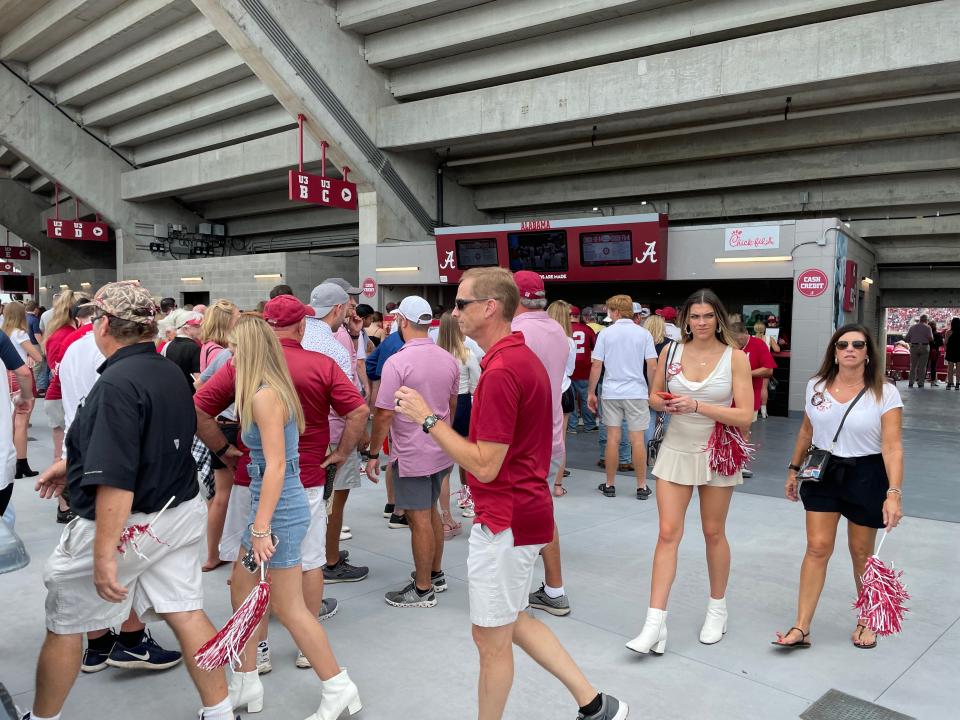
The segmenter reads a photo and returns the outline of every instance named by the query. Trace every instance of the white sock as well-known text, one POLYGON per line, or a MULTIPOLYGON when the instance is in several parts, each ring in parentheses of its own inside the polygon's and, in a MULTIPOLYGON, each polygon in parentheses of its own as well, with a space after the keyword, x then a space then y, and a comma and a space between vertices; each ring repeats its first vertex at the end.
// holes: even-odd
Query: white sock
POLYGON ((234 720, 233 708, 228 695, 226 698, 214 706, 202 708, 202 716, 203 720, 234 720))
POLYGON ((46 718, 40 716, 33 712, 30 713, 31 720, 60 720, 61 716, 61 713, 56 714, 55 716, 51 716, 46 718))
POLYGON ((556 588, 544 584, 544 590, 547 596, 551 598, 551 599, 555 599, 563 596, 565 593, 563 586, 556 588))

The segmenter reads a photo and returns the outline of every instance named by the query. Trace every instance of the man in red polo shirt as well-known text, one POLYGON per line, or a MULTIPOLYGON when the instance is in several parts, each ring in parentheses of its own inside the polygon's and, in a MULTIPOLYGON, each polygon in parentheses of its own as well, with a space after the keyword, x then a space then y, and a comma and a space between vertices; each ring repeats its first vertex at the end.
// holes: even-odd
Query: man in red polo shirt
MULTIPOLYGON (((747 356, 750 364, 754 396, 754 405, 753 422, 756 422, 762 401, 762 389, 764 380, 771 377, 777 365, 766 343, 757 337, 751 336, 742 322, 736 322, 731 325, 731 331, 734 336, 747 356)), ((752 422, 750 427, 740 428, 746 440, 750 440, 752 422)), ((742 470, 743 477, 750 478, 754 474, 745 466, 742 470)))
POLYGON ((629 711, 626 704, 595 690, 549 628, 525 612, 538 553, 553 537, 553 512, 548 480, 552 445, 553 410, 550 383, 543 365, 525 344, 522 335, 511 331, 511 324, 520 295, 510 273, 502 268, 469 269, 459 285, 454 314, 464 334, 476 341, 485 352, 480 382, 475 392, 468 439, 462 437, 438 418, 417 391, 403 386, 395 392, 397 410, 421 426, 454 461, 466 469, 477 515, 470 535, 468 562, 469 598, 473 635, 480 657, 479 716, 485 720, 501 719, 513 679, 512 642, 517 644, 570 690, 584 720, 623 720, 629 711))
MULTIPOLYGON (((305 330, 306 307, 295 296, 281 295, 269 301, 264 308, 263 317, 273 329, 279 341, 305 416, 305 429, 299 440, 299 457, 301 481, 307 491, 311 514, 311 523, 302 546, 303 589, 308 608, 325 619, 336 613, 336 602, 331 599, 323 600, 323 566, 325 562, 326 507, 323 498, 327 465, 348 462, 366 425, 367 407, 358 390, 333 360, 324 355, 305 350, 300 344, 305 330), (331 408, 346 421, 341 441, 334 453, 327 455, 330 433, 328 418, 331 408)), ((197 435, 212 451, 222 458, 232 449, 220 429, 215 418, 235 400, 235 369, 231 361, 222 367, 194 396, 198 422, 197 435)), ((302 655, 297 661, 297 667, 311 667, 302 655)))

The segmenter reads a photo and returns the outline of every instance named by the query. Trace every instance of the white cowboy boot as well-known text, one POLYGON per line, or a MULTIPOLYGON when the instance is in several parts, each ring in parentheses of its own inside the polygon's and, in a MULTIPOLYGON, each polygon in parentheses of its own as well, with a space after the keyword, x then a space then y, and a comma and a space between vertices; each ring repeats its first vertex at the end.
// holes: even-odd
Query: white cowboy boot
POLYGON ((664 654, 667 637, 667 630, 666 625, 667 611, 654 608, 648 608, 644 625, 639 635, 627 643, 626 647, 638 653, 646 654, 650 652, 657 654, 664 654))
POLYGON ((711 597, 709 600, 706 616, 700 632, 699 639, 702 644, 715 644, 721 640, 727 629, 727 620, 728 616, 726 607, 725 598, 715 599, 711 597))
POLYGON ((228 681, 228 692, 231 703, 236 710, 245 705, 249 713, 257 713, 262 711, 263 707, 264 690, 257 669, 247 673, 239 672, 233 672, 228 681))
POLYGON ((305 720, 338 720, 342 714, 344 710, 348 710, 351 716, 361 711, 362 705, 357 687, 348 676, 346 668, 342 668, 339 674, 325 681, 321 681, 322 689, 321 703, 316 713, 310 716, 305 720))

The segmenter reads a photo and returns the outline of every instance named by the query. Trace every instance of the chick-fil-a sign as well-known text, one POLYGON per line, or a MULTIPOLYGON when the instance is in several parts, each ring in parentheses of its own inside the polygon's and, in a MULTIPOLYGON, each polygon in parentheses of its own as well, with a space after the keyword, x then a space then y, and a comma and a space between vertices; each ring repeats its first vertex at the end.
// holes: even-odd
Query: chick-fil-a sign
POLYGON ((822 271, 814 268, 801 271, 798 275, 796 281, 796 286, 799 293, 805 297, 814 298, 822 295, 827 291, 829 280, 826 274, 822 271))
POLYGON ((748 227, 726 228, 725 233, 725 251, 744 251, 770 249, 778 249, 780 245, 780 226, 750 226, 748 227))

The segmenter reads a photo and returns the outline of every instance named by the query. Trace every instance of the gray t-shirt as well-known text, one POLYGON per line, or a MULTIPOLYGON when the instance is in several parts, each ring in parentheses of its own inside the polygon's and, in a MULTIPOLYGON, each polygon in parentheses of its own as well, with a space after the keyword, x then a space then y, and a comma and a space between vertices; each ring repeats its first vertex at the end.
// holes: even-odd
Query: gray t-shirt
MULTIPOLYGON (((217 353, 207 366, 200 374, 200 383, 206 382, 223 366, 229 362, 232 357, 232 353, 228 349, 224 348, 217 353)), ((237 419, 235 404, 231 404, 228 408, 223 411, 220 415, 229 419, 233 420, 237 419)))
POLYGON ((42 333, 46 333, 46 328, 48 324, 51 320, 54 312, 52 308, 41 314, 39 322, 39 326, 42 333))

